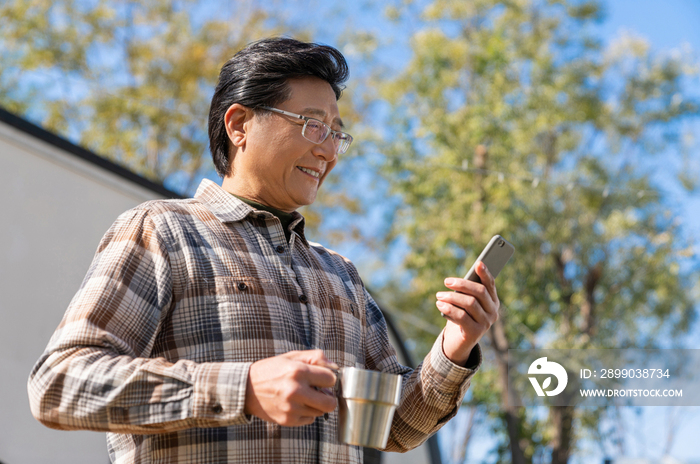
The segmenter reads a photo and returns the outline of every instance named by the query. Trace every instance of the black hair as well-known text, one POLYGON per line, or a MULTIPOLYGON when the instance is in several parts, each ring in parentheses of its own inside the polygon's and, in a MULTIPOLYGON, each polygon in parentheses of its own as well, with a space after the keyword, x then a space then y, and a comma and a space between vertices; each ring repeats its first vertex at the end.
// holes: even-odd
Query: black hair
POLYGON ((302 42, 291 38, 269 38, 251 43, 237 53, 225 63, 220 72, 219 79, 210 106, 208 131, 212 156, 218 174, 223 177, 230 171, 229 140, 225 126, 224 117, 229 107, 236 103, 255 109, 261 106, 275 106, 291 97, 288 80, 310 76, 317 77, 328 82, 339 100, 349 74, 347 62, 341 52, 330 46, 302 42))

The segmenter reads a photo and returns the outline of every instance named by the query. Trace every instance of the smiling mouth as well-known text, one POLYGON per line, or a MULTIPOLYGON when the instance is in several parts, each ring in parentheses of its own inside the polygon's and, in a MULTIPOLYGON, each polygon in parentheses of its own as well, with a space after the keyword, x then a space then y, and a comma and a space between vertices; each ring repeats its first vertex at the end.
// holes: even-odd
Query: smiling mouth
POLYGON ((298 166, 296 167, 303 172, 308 174, 312 176, 317 179, 319 179, 321 174, 319 172, 306 168, 298 166))

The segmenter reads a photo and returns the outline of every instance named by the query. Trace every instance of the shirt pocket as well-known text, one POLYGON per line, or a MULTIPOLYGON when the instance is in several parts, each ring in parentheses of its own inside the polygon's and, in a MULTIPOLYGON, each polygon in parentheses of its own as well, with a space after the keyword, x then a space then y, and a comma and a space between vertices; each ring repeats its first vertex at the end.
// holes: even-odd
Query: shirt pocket
POLYGON ((291 351, 304 349, 303 339, 299 336, 303 331, 300 318, 294 314, 292 306, 285 298, 274 281, 242 276, 220 277, 215 278, 214 302, 225 324, 225 360, 235 362, 252 362, 291 351))

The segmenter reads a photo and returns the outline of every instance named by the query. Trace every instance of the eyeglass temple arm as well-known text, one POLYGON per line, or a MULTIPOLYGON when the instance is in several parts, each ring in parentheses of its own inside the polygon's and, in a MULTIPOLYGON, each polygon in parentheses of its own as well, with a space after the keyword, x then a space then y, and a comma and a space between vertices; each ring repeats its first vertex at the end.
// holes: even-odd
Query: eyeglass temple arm
POLYGON ((285 111, 280 109, 264 106, 260 106, 261 109, 263 109, 271 111, 288 116, 303 120, 305 121, 307 119, 305 116, 285 111))

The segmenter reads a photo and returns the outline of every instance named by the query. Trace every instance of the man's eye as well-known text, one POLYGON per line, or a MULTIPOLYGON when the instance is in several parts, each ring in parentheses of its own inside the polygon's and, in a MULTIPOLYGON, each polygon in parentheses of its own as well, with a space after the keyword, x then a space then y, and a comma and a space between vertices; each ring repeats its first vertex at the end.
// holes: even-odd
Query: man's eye
POLYGON ((307 130, 310 130, 314 131, 319 132, 323 130, 323 126, 321 123, 313 121, 309 121, 307 125, 307 130))

